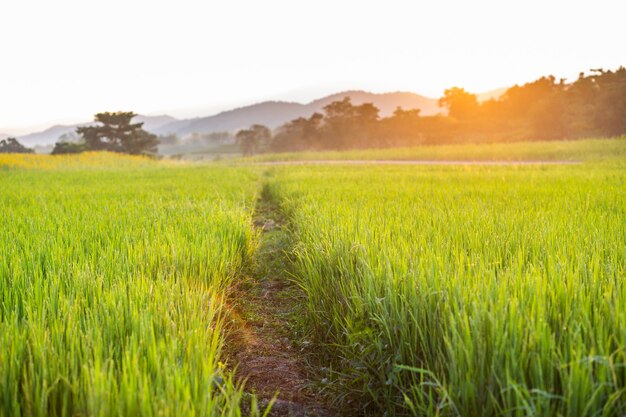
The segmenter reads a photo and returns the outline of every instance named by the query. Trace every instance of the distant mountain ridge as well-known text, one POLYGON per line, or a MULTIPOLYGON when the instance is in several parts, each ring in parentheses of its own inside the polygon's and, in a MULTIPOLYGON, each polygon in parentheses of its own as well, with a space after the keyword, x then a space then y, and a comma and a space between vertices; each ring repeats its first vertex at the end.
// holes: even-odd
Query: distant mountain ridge
MULTIPOLYGON (((261 124, 273 129, 287 122, 299 117, 308 117, 317 112, 322 112, 324 107, 334 101, 340 100, 346 97, 350 97, 353 104, 372 103, 380 110, 380 117, 390 116, 398 106, 407 109, 421 109, 421 115, 427 116, 436 114, 442 111, 438 105, 438 100, 409 92, 372 93, 360 90, 349 90, 326 96, 305 104, 285 101, 266 101, 221 112, 210 116, 185 119, 177 119, 169 115, 151 116, 137 116, 133 121, 144 122, 144 129, 158 135, 176 134, 180 137, 186 137, 196 133, 208 133, 222 131, 234 131, 248 127, 253 124, 261 124)), ((29 134, 18 137, 19 141, 27 146, 48 145, 55 143, 59 137, 67 133, 75 131, 77 127, 89 125, 94 122, 86 122, 73 125, 55 125, 43 131, 29 134)), ((481 99, 499 96, 504 90, 500 89, 478 95, 481 99)))
POLYGON ((355 105, 370 102, 380 109, 380 116, 385 117, 391 115, 396 108, 400 106, 406 109, 413 108, 420 108, 423 115, 429 115, 436 114, 440 110, 437 104, 437 100, 409 92, 373 93, 357 90, 341 92, 318 99, 306 104, 282 101, 267 101, 222 112, 211 116, 177 121, 160 127, 154 132, 160 134, 176 134, 183 137, 194 133, 202 133, 218 131, 232 131, 247 127, 253 124, 263 124, 273 129, 289 121, 299 117, 308 117, 317 112, 321 112, 326 105, 349 96, 355 105))

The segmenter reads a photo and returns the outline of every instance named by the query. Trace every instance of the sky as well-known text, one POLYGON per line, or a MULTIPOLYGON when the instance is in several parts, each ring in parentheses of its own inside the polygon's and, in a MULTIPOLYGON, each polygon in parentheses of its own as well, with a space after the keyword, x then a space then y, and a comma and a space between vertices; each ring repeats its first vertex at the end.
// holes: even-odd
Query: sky
POLYGON ((474 93, 531 81, 545 74, 574 79, 580 72, 599 67, 613 69, 626 64, 626 36, 623 31, 626 2, 622 0, 532 0, 518 1, 496 0, 387 1, 345 0, 288 1, 276 0, 180 0, 172 1, 150 0, 10 0, 0 2, 0 133, 22 133, 58 123, 83 122, 99 111, 131 110, 143 114, 167 113, 177 117, 203 116, 234 107, 270 99, 306 102, 341 90, 362 89, 375 92, 409 91, 438 98, 447 87, 460 86, 474 93))

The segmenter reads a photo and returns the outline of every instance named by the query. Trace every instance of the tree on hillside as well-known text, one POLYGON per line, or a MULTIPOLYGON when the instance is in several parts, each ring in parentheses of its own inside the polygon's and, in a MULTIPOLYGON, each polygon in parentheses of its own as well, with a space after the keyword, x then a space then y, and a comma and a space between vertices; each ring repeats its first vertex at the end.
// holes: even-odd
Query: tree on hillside
POLYGON ((320 130, 323 120, 323 115, 317 112, 308 118, 300 117, 282 125, 278 129, 271 142, 271 150, 280 152, 285 151, 295 151, 313 149, 320 147, 320 130))
POLYGON ((376 129, 379 117, 379 109, 371 103, 364 103, 360 105, 353 105, 349 96, 342 100, 333 102, 324 107, 324 124, 322 128, 322 138, 325 147, 333 149, 345 149, 353 147, 364 147, 376 145, 376 129))
POLYGON ((84 143, 67 141, 60 141, 55 143, 54 147, 51 153, 52 155, 67 154, 73 154, 80 153, 86 151, 86 147, 84 143))
POLYGON ((236 137, 236 143, 245 157, 259 152, 260 149, 268 145, 271 139, 271 132, 266 126, 255 124, 248 129, 244 129, 237 132, 236 137))
POLYGON ((476 95, 466 92, 463 88, 453 87, 452 88, 445 90, 443 97, 439 99, 439 107, 445 107, 448 111, 448 115, 459 120, 467 120, 475 116, 479 109, 479 104, 476 95))
POLYGON ((19 142, 16 138, 8 138, 0 141, 0 153, 34 153, 34 150, 26 147, 19 142))
POLYGON ((381 134, 384 138, 384 144, 390 146, 407 146, 421 144, 424 140, 422 128, 424 118, 420 116, 420 109, 413 109, 405 110, 398 106, 392 116, 385 118, 380 122, 381 126, 381 134))
POLYGON ((621 67, 615 71, 608 71, 601 69, 592 70, 593 73, 587 77, 593 86, 593 90, 590 96, 591 100, 586 100, 587 106, 587 111, 590 115, 591 121, 597 128, 597 133, 603 135, 614 136, 626 133, 626 68, 621 67), (595 104, 589 107, 589 103, 595 104))
POLYGON ((353 106, 350 97, 346 96, 341 100, 331 102, 323 108, 323 114, 315 113, 308 118, 301 117, 284 124, 278 128, 270 147, 273 151, 295 151, 309 149, 345 149, 361 147, 381 146, 381 139, 379 121, 379 109, 371 103, 365 103, 353 106))
POLYGON ((101 151, 99 150, 132 154, 155 154, 157 151, 158 137, 142 129, 143 123, 131 123, 132 118, 137 115, 132 112, 106 112, 95 114, 95 121, 100 123, 93 126, 78 127, 77 133, 82 136, 87 150, 101 151))
POLYGON ((52 155, 67 154, 74 154, 83 152, 87 150, 86 146, 82 138, 76 132, 73 131, 62 134, 58 139, 53 148, 51 152, 52 155))

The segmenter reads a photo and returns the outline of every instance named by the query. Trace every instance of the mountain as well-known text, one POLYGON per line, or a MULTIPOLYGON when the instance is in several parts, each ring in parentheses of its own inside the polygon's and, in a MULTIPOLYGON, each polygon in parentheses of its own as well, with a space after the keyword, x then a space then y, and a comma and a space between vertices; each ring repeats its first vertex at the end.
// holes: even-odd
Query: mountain
POLYGON ((438 105, 438 100, 413 93, 407 92, 373 93, 357 90, 342 92, 325 97, 312 102, 308 106, 317 109, 314 111, 321 111, 322 108, 334 101, 340 100, 347 96, 351 98, 352 103, 357 105, 365 103, 373 103, 380 111, 380 117, 386 117, 392 115, 398 106, 406 110, 411 109, 421 109, 420 114, 424 116, 438 114, 441 110, 438 105))
POLYGON ((0 140, 6 139, 7 138, 11 136, 9 135, 4 133, 0 133, 0 140))
POLYGON ((272 128, 276 127, 286 122, 298 117, 307 116, 313 113, 308 111, 305 106, 299 103, 275 101, 268 101, 222 112, 212 116, 182 120, 177 121, 163 126, 155 131, 159 134, 175 134, 182 137, 187 136, 193 133, 205 133, 223 131, 231 131, 240 129, 255 124, 262 124, 272 128))
POLYGON ((19 142, 28 147, 31 147, 37 145, 47 145, 56 142, 59 137, 65 134, 76 130, 77 126, 82 126, 87 124, 73 125, 56 125, 42 131, 33 133, 18 137, 19 142))
POLYGON ((174 117, 167 115, 161 115, 149 116, 139 115, 132 119, 134 123, 143 122, 143 128, 149 132, 153 132, 157 130, 161 127, 168 124, 172 123, 178 120, 174 117))
POLYGON ((380 109, 380 116, 385 117, 391 115, 396 108, 400 106, 406 109, 418 108, 422 110, 421 115, 431 115, 439 112, 437 100, 412 93, 404 92, 384 93, 380 94, 354 90, 330 95, 306 104, 280 101, 268 101, 226 111, 211 116, 177 121, 157 128, 154 133, 163 134, 175 134, 182 137, 195 133, 206 133, 220 131, 233 131, 248 127, 253 124, 262 124, 271 128, 275 128, 289 121, 299 117, 308 117, 316 112, 321 112, 325 106, 334 101, 349 97, 355 105, 370 102, 380 109))
MULTIPOLYGON (((87 122, 71 125, 56 125, 42 131, 33 133, 18 137, 18 140, 24 145, 29 147, 37 145, 47 145, 56 143, 60 136, 68 133, 75 132, 78 127, 92 125, 96 122, 87 122)), ((164 125, 172 123, 178 120, 173 117, 167 115, 149 116, 138 115, 133 120, 134 123, 141 122, 145 123, 144 124, 143 128, 150 132, 154 132, 164 125)))

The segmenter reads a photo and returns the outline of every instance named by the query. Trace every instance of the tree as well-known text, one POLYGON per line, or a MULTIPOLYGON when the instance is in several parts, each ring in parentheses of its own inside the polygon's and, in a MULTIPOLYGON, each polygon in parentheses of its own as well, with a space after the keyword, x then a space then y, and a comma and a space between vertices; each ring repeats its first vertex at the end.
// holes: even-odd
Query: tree
POLYGON ((34 153, 34 150, 26 147, 14 138, 8 138, 0 141, 0 153, 34 153))
POLYGON ((385 140, 383 144, 394 146, 407 146, 420 144, 424 141, 424 137, 422 129, 423 119, 420 115, 420 109, 413 109, 405 110, 398 106, 392 116, 385 118, 381 120, 381 132, 385 140))
POLYGON ((247 129, 238 131, 236 135, 236 143, 244 156, 252 155, 258 152, 263 147, 267 146, 271 139, 271 131, 265 126, 256 124, 247 129))
POLYGON ((86 147, 84 143, 80 143, 67 141, 58 141, 55 145, 51 153, 52 155, 67 154, 73 154, 80 153, 86 151, 86 147))
POLYGON ((592 70, 595 74, 589 76, 596 88, 596 93, 592 102, 596 104, 589 111, 592 115, 592 121, 596 128, 596 134, 612 136, 620 135, 626 133, 626 68, 620 67, 616 72, 600 69, 592 70))
POLYGON ((446 107, 448 111, 448 115, 459 120, 467 120, 474 116, 479 109, 478 99, 476 95, 466 92, 463 88, 454 87, 445 90, 444 97, 439 99, 439 107, 446 107))
POLYGON ((316 112, 309 119, 302 117, 298 118, 286 123, 279 127, 271 142, 271 150, 280 152, 283 151, 297 151, 309 149, 314 149, 319 147, 320 130, 323 120, 323 115, 316 112))
POLYGON ((95 114, 95 121, 100 123, 94 126, 79 127, 76 132, 81 135, 84 141, 87 150, 101 151, 99 150, 132 154, 153 154, 157 152, 158 139, 156 135, 151 134, 142 129, 143 123, 131 123, 132 118, 137 115, 132 112, 106 112, 95 114))
POLYGON ((321 137, 324 147, 334 149, 345 149, 355 147, 364 147, 375 145, 376 135, 376 129, 379 117, 379 109, 371 103, 365 103, 356 106, 352 104, 350 97, 345 96, 342 100, 332 102, 324 107, 324 124, 322 129, 323 133, 321 137))
POLYGON ((52 155, 67 154, 74 154, 83 152, 87 150, 87 148, 82 138, 75 132, 73 131, 62 134, 58 139, 53 148, 51 153, 52 155))

